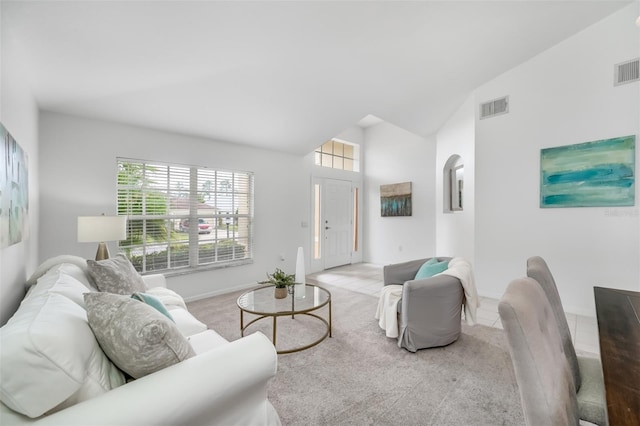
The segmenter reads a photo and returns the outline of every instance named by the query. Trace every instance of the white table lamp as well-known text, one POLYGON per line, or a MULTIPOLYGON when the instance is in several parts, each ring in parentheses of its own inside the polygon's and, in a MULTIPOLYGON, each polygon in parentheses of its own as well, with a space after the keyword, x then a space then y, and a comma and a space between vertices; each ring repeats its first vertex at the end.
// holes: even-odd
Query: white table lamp
POLYGON ((126 239, 126 216, 103 216, 79 216, 77 224, 78 242, 97 242, 99 243, 96 255, 96 260, 109 259, 109 252, 105 242, 110 241, 117 241, 126 239))

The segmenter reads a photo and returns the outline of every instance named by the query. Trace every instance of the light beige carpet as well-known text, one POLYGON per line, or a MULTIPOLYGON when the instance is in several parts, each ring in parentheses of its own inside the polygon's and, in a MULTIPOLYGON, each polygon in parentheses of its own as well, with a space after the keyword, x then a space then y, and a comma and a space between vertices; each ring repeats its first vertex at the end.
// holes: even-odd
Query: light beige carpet
MULTIPOLYGON (((395 339, 388 339, 373 318, 377 302, 375 297, 349 291, 334 286, 322 285, 333 293, 333 337, 308 350, 279 356, 278 373, 269 386, 269 399, 277 410, 284 425, 523 425, 524 423, 517 386, 505 338, 501 330, 478 325, 471 327, 463 323, 462 334, 458 341, 446 347, 421 350, 414 354, 398 347, 395 339)), ((236 299, 242 293, 234 293, 189 303, 189 309, 195 316, 229 340, 238 340, 240 317, 236 299)), ((303 316, 296 316, 295 320, 278 319, 278 348, 282 349, 309 342, 322 334, 321 324, 303 316)), ((271 337, 271 320, 261 320, 248 331, 260 330, 271 337)), ((324 316, 327 308, 320 311, 324 316)))

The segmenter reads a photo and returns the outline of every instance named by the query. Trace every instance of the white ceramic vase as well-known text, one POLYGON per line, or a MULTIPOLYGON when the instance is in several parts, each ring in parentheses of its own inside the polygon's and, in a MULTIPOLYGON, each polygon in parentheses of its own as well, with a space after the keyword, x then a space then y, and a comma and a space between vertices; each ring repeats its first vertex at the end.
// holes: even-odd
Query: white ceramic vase
POLYGON ((296 265, 295 276, 294 297, 298 299, 304 298, 306 294, 306 283, 305 266, 303 248, 299 247, 297 252, 296 265))

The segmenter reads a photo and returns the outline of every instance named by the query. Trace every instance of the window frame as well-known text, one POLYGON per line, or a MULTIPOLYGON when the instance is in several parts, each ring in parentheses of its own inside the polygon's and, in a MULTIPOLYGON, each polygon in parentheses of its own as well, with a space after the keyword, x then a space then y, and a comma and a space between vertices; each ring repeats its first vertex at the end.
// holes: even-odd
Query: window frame
POLYGON ((253 263, 254 216, 255 188, 253 172, 213 168, 157 161, 117 157, 116 200, 118 215, 127 215, 127 239, 118 243, 118 252, 126 255, 141 274, 161 273, 168 276, 253 263), (200 219, 209 224, 201 234, 200 219), (184 226, 185 222, 198 223, 198 227, 184 226))
POLYGON ((331 138, 314 150, 314 164, 320 167, 324 167, 358 173, 360 170, 359 145, 335 138, 331 138), (345 165, 350 164, 350 166, 345 165))

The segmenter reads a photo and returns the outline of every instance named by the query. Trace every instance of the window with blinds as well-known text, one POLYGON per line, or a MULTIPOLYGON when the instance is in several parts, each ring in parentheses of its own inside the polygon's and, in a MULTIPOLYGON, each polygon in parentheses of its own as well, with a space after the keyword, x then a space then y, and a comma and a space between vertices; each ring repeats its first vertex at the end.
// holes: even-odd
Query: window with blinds
POLYGON ((211 169, 193 166, 177 165, 118 158, 117 195, 118 215, 127 215, 127 239, 119 242, 119 250, 128 257, 139 272, 186 272, 193 269, 248 263, 252 261, 254 179, 252 173, 211 169))

